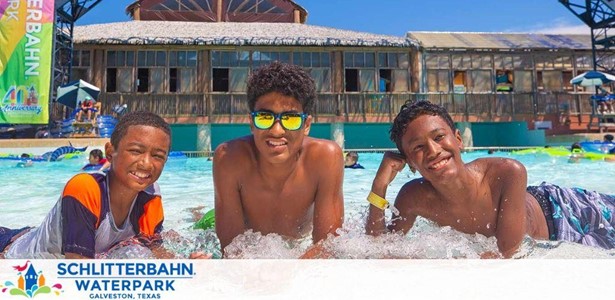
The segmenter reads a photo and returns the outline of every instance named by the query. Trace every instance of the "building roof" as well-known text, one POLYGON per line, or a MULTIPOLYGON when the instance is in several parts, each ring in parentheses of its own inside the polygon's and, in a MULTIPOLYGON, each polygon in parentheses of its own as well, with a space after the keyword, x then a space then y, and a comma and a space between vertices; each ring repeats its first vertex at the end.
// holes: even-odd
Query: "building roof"
POLYGON ((88 25, 74 27, 74 43, 79 44, 107 44, 130 45, 231 45, 235 46, 250 45, 258 46, 271 45, 298 46, 372 46, 395 47, 417 47, 417 43, 408 38, 359 32, 295 23, 240 23, 220 22, 216 23, 202 22, 141 21, 122 22, 88 25))
POLYGON ((217 0, 186 1, 176 0, 137 0, 125 8, 126 12, 132 19, 147 20, 184 21, 217 22, 215 21, 236 22, 292 22, 294 18, 293 10, 298 10, 300 15, 300 22, 305 23, 308 14, 306 10, 295 2, 291 0, 258 0, 222 1, 222 20, 217 20, 216 6, 217 0), (139 10, 138 14, 135 13, 139 10))
POLYGON ((585 50, 592 49, 591 40, 591 35, 567 34, 569 35, 555 34, 515 33, 497 33, 463 32, 408 32, 407 37, 418 41, 422 47, 427 48, 469 49, 564 49, 585 50))

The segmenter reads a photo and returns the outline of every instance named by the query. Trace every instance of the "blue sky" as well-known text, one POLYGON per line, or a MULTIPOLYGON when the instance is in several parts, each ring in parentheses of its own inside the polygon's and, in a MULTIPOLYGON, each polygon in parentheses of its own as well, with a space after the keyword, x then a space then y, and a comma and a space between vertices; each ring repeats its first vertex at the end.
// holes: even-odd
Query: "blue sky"
MULTIPOLYGON (((498 0, 367 0, 294 0, 308 11, 308 19, 307 24, 374 33, 402 36, 408 31, 459 31, 482 32, 531 32, 554 33, 589 33, 589 29, 557 0, 514 0, 510 1, 498 0)), ((135 0, 104 0, 76 23, 80 25, 126 21, 130 18, 125 13, 125 8, 135 0)))

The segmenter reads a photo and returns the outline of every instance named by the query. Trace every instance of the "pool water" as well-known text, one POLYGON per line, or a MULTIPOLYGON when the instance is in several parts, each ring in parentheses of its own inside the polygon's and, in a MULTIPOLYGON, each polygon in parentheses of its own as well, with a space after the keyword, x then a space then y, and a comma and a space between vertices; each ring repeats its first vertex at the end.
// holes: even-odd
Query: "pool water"
MULTIPOLYGON (((339 258, 478 258, 484 251, 497 251, 495 239, 477 235, 462 234, 447 227, 442 228, 420 218, 407 236, 389 235, 378 237, 367 236, 363 232, 367 203, 365 199, 371 186, 371 182, 382 157, 382 153, 360 153, 359 161, 366 169, 345 169, 344 180, 345 223, 338 238, 327 241, 326 247, 339 258)), ((220 257, 219 245, 213 231, 193 230, 192 226, 194 222, 193 210, 204 213, 214 206, 212 174, 212 162, 204 158, 170 158, 159 180, 162 193, 165 213, 165 236, 169 241, 165 244, 181 257, 195 250, 204 250, 220 257)), ((16 161, 0 160, 0 211, 0 226, 10 227, 37 226, 57 200, 65 183, 87 163, 87 155, 81 157, 55 162, 34 162, 32 167, 18 167, 16 161)), ((566 157, 553 157, 543 154, 517 155, 506 152, 499 152, 489 155, 485 152, 471 152, 463 154, 464 161, 468 162, 477 158, 489 156, 515 158, 527 167, 529 185, 537 185, 544 181, 567 187, 579 187, 615 195, 615 163, 586 160, 579 163, 568 163, 566 157)), ((229 246, 242 250, 234 257, 245 258, 296 258, 311 244, 309 239, 295 242, 287 241, 276 235, 264 235, 249 231, 229 246)), ((518 257, 543 258, 582 258, 615 257, 615 252, 568 243, 536 241, 527 238, 518 257)), ((398 175, 389 188, 387 198, 393 200, 397 192, 405 182, 418 177, 406 168, 398 175)), ((127 250, 111 257, 141 257, 138 250, 132 252, 127 250)))

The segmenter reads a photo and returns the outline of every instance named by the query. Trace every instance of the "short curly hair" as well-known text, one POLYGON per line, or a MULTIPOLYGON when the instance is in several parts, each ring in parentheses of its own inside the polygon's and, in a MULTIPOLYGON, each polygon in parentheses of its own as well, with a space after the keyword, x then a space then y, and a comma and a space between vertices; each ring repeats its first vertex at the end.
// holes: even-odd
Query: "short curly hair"
POLYGON ((134 111, 128 113, 121 117, 114 129, 110 139, 110 141, 114 148, 118 147, 120 142, 124 137, 130 127, 141 125, 144 126, 149 126, 163 130, 171 139, 171 132, 169 124, 161 117, 156 114, 150 112, 144 111, 134 111))
POLYGON ((408 101, 401 107, 400 111, 394 120, 390 132, 390 139, 394 142, 401 153, 404 153, 402 146, 402 138, 406 130, 408 124, 420 116, 424 115, 439 116, 445 121, 454 132, 455 130, 455 126, 451 117, 445 108, 439 105, 434 104, 428 101, 418 101, 414 102, 408 101))
POLYGON ((248 103, 250 111, 254 111, 255 105, 258 98, 271 92, 277 92, 283 95, 297 99, 302 106, 304 113, 311 114, 313 102, 316 96, 315 85, 314 81, 304 69, 298 66, 275 61, 272 63, 264 66, 256 70, 249 78, 247 85, 247 91, 248 103))

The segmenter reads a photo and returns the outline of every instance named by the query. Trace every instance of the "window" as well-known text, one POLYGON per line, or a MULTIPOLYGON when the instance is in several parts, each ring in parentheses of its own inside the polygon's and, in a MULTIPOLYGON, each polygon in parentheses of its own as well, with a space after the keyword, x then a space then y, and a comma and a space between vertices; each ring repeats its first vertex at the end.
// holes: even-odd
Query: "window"
POLYGON ((165 70, 167 63, 167 52, 158 50, 157 51, 151 50, 146 51, 138 51, 137 56, 137 92, 141 92, 148 93, 146 92, 159 93, 165 91, 165 70))
POLYGON ((512 92, 514 89, 514 84, 513 86, 514 78, 513 71, 509 70, 500 69, 496 70, 495 81, 495 86, 496 92, 512 92))
POLYGON ((514 75, 513 88, 515 92, 531 92, 532 90, 532 84, 533 80, 532 71, 520 70, 516 70, 515 72, 514 70, 514 75))
POLYGON ((308 71, 315 82, 317 92, 331 92, 331 71, 330 52, 294 52, 292 55, 292 63, 303 67, 308 71))
POLYGON ((574 89, 573 85, 569 82, 571 81, 573 77, 572 75, 572 71, 563 71, 562 73, 563 87, 565 91, 572 92, 574 89))
POLYGON ((429 54, 425 54, 424 59, 427 77, 427 92, 450 92, 450 85, 449 70, 450 60, 448 54, 431 54, 427 53, 429 54))
POLYGON ((427 70, 427 92, 449 92, 450 87, 449 80, 449 75, 448 70, 427 70))
POLYGON ((169 51, 168 91, 171 92, 176 92, 187 93, 196 91, 196 83, 198 59, 198 51, 169 51))
MULTIPOLYGON (((257 51, 252 51, 252 58, 253 68, 255 69, 264 65, 269 64, 275 61, 279 61, 285 63, 290 63, 290 52, 279 52, 257 51)), ((246 58, 246 67, 248 66, 246 58)))
POLYGON ((492 60, 492 54, 480 52, 472 53, 452 54, 451 59, 453 74, 453 90, 455 93, 474 92, 491 92, 493 84, 492 71, 494 63, 501 66, 505 66, 512 69, 512 57, 496 55, 492 60))
POLYGON ((106 79, 106 92, 116 92, 117 90, 117 68, 107 68, 106 79))
POLYGON ((106 56, 106 67, 107 65, 106 73, 106 92, 133 92, 133 67, 135 64, 135 53, 132 51, 107 51, 106 56))
MULTIPOLYGON (((217 92, 245 92, 246 90, 247 81, 250 63, 250 52, 246 51, 211 51, 212 69, 212 91, 217 92)), ((258 54, 254 54, 254 58, 258 57, 260 61, 260 51, 258 54)))
POLYGON ((137 92, 148 92, 149 90, 149 69, 147 68, 139 68, 137 72, 137 92))
POLYGON ((344 55, 345 77, 345 91, 352 92, 372 92, 376 91, 376 70, 375 53, 371 52, 346 52, 344 55))
POLYGON ((90 50, 74 50, 72 54, 72 66, 75 67, 79 67, 83 66, 86 67, 91 65, 90 59, 91 54, 90 50))
POLYGON ((379 72, 379 89, 377 89, 381 92, 388 92, 392 91, 392 71, 389 69, 380 69, 379 72))
POLYGON ((539 91, 562 91, 563 88, 562 83, 562 71, 558 70, 553 70, 551 71, 537 71, 537 83, 539 91))
POLYGON ((398 53, 382 52, 378 54, 378 68, 379 66, 378 75, 378 92, 399 92, 408 91, 408 82, 409 74, 408 76, 409 57, 407 53, 398 53))
MULTIPOLYGON (((576 56, 576 65, 577 69, 585 69, 589 70, 593 69, 593 58, 591 54, 581 54, 576 56)), ((579 75, 583 72, 578 72, 579 75)))
POLYGON ((471 70, 467 71, 468 77, 467 76, 468 90, 471 92, 488 92, 492 91, 491 78, 491 72, 488 70, 471 70))
POLYGON ((212 73, 213 81, 213 91, 216 92, 228 92, 229 90, 229 69, 227 68, 214 68, 212 73))
POLYGON ((91 79, 89 74, 90 70, 89 68, 91 64, 91 52, 88 50, 73 50, 72 64, 71 75, 70 81, 75 81, 81 79, 86 81, 90 81, 91 79))
POLYGON ((467 89, 466 84, 466 71, 454 71, 453 80, 453 92, 458 93, 465 93, 467 89))
POLYGON ((359 81, 359 70, 355 69, 346 69, 345 72, 345 91, 353 92, 357 92, 360 91, 359 86, 360 86, 359 81))

